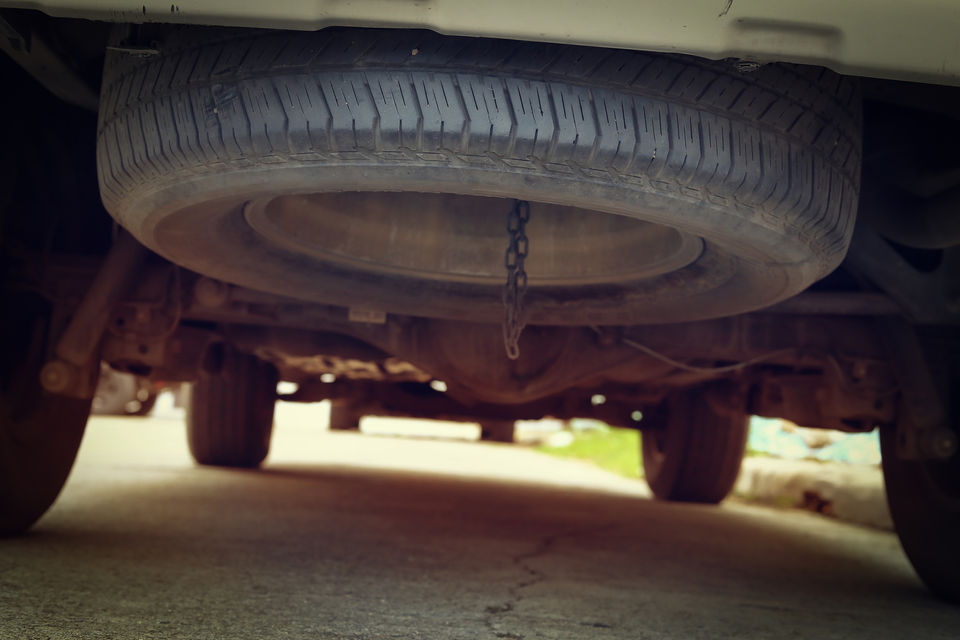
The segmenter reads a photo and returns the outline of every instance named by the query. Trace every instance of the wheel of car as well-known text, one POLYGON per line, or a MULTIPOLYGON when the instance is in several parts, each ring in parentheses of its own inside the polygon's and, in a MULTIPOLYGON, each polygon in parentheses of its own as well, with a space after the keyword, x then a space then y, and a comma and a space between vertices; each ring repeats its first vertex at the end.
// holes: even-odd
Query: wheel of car
POLYGON ((229 467, 254 468, 260 465, 268 453, 272 433, 278 373, 273 365, 251 355, 239 353, 224 344, 213 345, 206 355, 201 372, 190 393, 187 415, 188 448, 197 464, 229 467))
POLYGON ((887 499, 893 521, 904 551, 920 577, 933 592, 953 602, 960 602, 960 556, 957 552, 957 542, 960 538, 960 459, 956 455, 945 461, 920 461, 899 459, 896 450, 896 429, 889 427, 880 429, 882 461, 887 499))
POLYGON ((513 443, 515 439, 515 421, 500 420, 498 421, 484 421, 480 423, 481 429, 480 436, 480 440, 485 441, 508 443, 513 443))
POLYGON ((360 429, 360 421, 363 415, 362 411, 351 403, 331 403, 329 419, 329 429, 339 431, 355 431, 360 429))
POLYGON ((720 414, 710 406, 701 390, 694 389, 672 394, 661 405, 644 413, 641 444, 644 475, 654 496, 663 500, 717 504, 728 495, 738 475, 745 449, 748 432, 748 415, 741 413, 720 414))
POLYGON ((76 456, 90 410, 91 400, 49 395, 40 386, 39 373, 47 353, 49 304, 34 295, 0 290, 0 304, 4 330, 0 334, 0 454, 0 535, 20 533, 30 527, 53 503, 66 480, 76 456))
POLYGON ((392 313, 487 322, 501 321, 507 217, 520 200, 529 202, 526 319, 531 324, 573 325, 669 322, 721 316, 762 307, 795 294, 838 266, 850 241, 859 187, 861 119, 857 83, 821 68, 772 63, 745 74, 731 64, 675 55, 443 36, 425 31, 331 29, 310 33, 184 29, 172 30, 149 57, 109 51, 103 82, 97 160, 103 201, 113 217, 159 254, 200 273, 253 288, 329 304, 370 306, 392 313))

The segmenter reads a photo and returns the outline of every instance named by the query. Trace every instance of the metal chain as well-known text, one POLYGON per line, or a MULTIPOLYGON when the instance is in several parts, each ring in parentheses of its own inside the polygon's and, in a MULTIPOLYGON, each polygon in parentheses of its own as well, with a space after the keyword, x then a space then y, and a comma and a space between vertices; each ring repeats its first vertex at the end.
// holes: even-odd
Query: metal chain
POLYGON ((529 241, 525 232, 525 227, 530 218, 530 207, 527 201, 516 200, 508 215, 507 224, 509 243, 505 256, 505 265, 507 272, 507 280, 503 294, 503 302, 505 310, 505 317, 503 327, 504 343, 508 359, 515 360, 519 357, 518 341, 525 326, 523 316, 523 300, 527 287, 527 276, 524 265, 529 249, 529 241))

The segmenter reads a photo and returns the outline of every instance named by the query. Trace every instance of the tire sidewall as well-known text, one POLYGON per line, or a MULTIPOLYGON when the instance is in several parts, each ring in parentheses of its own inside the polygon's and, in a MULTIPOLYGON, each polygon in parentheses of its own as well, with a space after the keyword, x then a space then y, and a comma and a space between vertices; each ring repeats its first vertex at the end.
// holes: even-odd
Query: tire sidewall
POLYGON ((320 267, 262 243, 256 235, 239 230, 228 240, 233 226, 224 219, 237 216, 242 203, 259 198, 330 191, 384 190, 457 193, 465 195, 507 197, 574 206, 583 206, 670 226, 705 239, 702 257, 680 272, 667 274, 642 284, 591 295, 589 310, 549 291, 529 290, 527 302, 530 323, 552 325, 651 323, 706 319, 760 308, 792 296, 836 266, 837 259, 812 254, 806 240, 787 231, 782 222, 754 211, 737 212, 679 193, 661 193, 641 185, 614 185, 589 179, 454 166, 401 166, 361 163, 332 166, 321 163, 286 162, 251 167, 226 163, 210 175, 183 175, 129 196, 114 215, 149 247, 170 260, 224 281, 318 302, 350 306, 359 297, 376 297, 388 312, 444 318, 498 321, 502 315, 502 301, 484 288, 429 288, 415 281, 385 291, 381 279, 320 267), (237 272, 254 260, 261 267, 239 279, 237 272), (677 285, 682 280, 691 284, 685 288, 677 285), (219 219, 213 211, 225 212, 219 219))

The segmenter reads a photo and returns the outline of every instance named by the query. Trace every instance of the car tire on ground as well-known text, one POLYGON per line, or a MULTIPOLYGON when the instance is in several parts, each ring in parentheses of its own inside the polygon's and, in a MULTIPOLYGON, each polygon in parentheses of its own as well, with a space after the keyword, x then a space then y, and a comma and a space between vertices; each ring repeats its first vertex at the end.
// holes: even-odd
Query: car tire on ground
POLYGON ((946 461, 917 461, 898 458, 896 451, 896 428, 885 427, 880 430, 882 461, 887 499, 893 521, 903 549, 917 573, 931 591, 952 602, 960 603, 960 554, 957 546, 960 539, 960 459, 956 456, 946 461))
POLYGON ((756 309, 791 296, 832 271, 843 258, 852 233, 860 180, 861 108, 857 82, 819 67, 771 63, 745 74, 730 63, 674 55, 439 35, 432 32, 337 28, 308 33, 186 28, 171 31, 150 58, 109 51, 103 79, 97 160, 102 197, 108 211, 146 245, 176 263, 206 275, 273 293, 346 306, 368 300, 390 313, 496 323, 502 319, 503 220, 519 200, 531 203, 530 249, 525 314, 529 324, 569 325, 658 323, 715 317, 756 309))
MULTIPOLYGON (((880 427, 880 441, 886 494, 891 516, 905 553, 923 581, 936 595, 960 604, 960 553, 957 548, 960 537, 960 454, 956 453, 944 460, 912 460, 899 457, 897 451, 897 427, 890 425, 880 427)), ((956 391, 960 385, 960 342, 953 327, 915 327, 924 361, 944 410, 945 419, 942 427, 953 431, 954 437, 960 437, 960 403, 956 391)))
POLYGON ((721 414, 715 411, 708 402, 702 389, 693 389, 672 393, 657 407, 644 413, 641 443, 644 474, 654 496, 663 500, 717 504, 727 496, 736 480, 744 455, 748 432, 748 416, 744 413, 721 414))
POLYGON ((332 403, 330 408, 329 423, 329 429, 335 431, 358 431, 360 428, 360 421, 363 416, 363 411, 351 403, 332 403))
POLYGON ((199 377, 191 389, 187 413, 187 429, 189 449, 195 461, 202 465, 248 468, 258 467, 268 454, 273 427, 278 372, 273 365, 254 356, 237 352, 227 345, 215 344, 207 352, 199 377))
POLYGON ((515 422, 510 420, 493 420, 481 422, 480 440, 485 441, 507 443, 513 443, 515 440, 515 422))
POLYGON ((39 373, 48 353, 50 306, 36 295, 2 291, 2 308, 3 330, 0 334, 0 388, 0 536, 24 532, 50 507, 63 487, 77 454, 90 410, 91 400, 50 395, 43 390, 39 381, 39 373))

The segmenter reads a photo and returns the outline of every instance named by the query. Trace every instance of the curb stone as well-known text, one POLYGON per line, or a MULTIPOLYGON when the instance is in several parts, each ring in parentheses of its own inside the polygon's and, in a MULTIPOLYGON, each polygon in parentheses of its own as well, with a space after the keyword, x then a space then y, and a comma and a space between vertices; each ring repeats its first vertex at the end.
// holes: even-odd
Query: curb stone
POLYGON ((827 463, 805 460, 791 460, 761 457, 746 457, 732 495, 748 501, 804 508, 852 523, 893 531, 893 524, 888 510, 881 468, 876 465, 862 465, 827 463))

